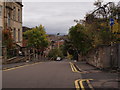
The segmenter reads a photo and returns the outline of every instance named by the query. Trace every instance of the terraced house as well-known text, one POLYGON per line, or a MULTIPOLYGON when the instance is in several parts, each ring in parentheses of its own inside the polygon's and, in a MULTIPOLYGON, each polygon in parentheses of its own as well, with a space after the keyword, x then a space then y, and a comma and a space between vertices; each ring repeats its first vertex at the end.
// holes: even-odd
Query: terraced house
POLYGON ((3 2, 0 2, 0 32, 3 28, 3 2))
POLYGON ((2 56, 1 58, 2 51, 2 47, 1 49, 2 45, 2 35, 3 23, 3 4, 4 3, 0 2, 0 62, 1 64, 1 60, 2 56))
POLYGON ((4 6, 3 11, 3 29, 6 29, 11 30, 12 34, 13 37, 16 44, 20 46, 22 46, 22 6, 23 8, 22 2, 3 2, 3 8, 4 6))

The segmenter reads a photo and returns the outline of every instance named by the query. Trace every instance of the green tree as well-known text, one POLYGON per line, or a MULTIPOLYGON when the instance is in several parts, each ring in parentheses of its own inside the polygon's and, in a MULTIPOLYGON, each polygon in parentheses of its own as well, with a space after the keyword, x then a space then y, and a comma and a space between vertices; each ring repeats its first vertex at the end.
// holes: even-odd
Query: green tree
POLYGON ((91 41, 89 37, 85 32, 85 28, 86 29, 84 25, 80 24, 76 24, 78 25, 72 26, 69 30, 69 38, 72 44, 73 48, 73 50, 75 50, 77 54, 82 53, 80 54, 85 55, 88 51, 89 49, 90 51, 91 45, 91 41))
POLYGON ((36 49, 40 49, 44 50, 48 45, 49 43, 47 37, 47 35, 45 31, 44 26, 40 25, 40 26, 34 28, 25 32, 24 35, 24 36, 27 40, 27 45, 28 47, 32 47, 36 49))

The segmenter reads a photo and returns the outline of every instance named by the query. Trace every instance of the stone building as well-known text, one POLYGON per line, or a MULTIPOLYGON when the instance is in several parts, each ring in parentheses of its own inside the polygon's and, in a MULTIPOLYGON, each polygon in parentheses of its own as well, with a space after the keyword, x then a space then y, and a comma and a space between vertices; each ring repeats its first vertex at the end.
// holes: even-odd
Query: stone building
POLYGON ((3 2, 0 2, 0 31, 2 31, 3 27, 3 2))
POLYGON ((0 2, 0 65, 2 62, 2 34, 3 22, 3 2, 0 2))
POLYGON ((3 8, 4 6, 3 11, 4 12, 3 15, 4 16, 3 23, 3 29, 6 29, 11 30, 14 41, 17 45, 22 46, 22 6, 23 8, 22 2, 3 2, 3 8))

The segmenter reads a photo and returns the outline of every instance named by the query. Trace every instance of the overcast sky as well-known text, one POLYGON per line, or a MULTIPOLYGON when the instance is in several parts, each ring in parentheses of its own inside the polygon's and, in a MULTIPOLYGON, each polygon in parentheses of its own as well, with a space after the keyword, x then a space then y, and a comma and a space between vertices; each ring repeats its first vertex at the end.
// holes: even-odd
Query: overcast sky
POLYGON ((23 26, 33 27, 37 26, 41 24, 44 26, 45 26, 46 32, 50 34, 61 33, 67 34, 70 27, 74 25, 75 24, 74 19, 84 19, 84 18, 86 14, 87 13, 93 10, 94 10, 95 7, 93 6, 93 2, 89 3, 91 2, 73 2, 75 3, 71 2, 23 2, 24 7, 23 8, 23 26))

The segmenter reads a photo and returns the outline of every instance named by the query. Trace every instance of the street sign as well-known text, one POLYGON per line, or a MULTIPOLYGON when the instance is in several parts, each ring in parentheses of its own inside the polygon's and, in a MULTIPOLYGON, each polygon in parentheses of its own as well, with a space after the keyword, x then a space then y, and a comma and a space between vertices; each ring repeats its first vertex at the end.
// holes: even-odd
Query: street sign
POLYGON ((113 26, 114 24, 114 19, 110 18, 110 26, 113 26))

